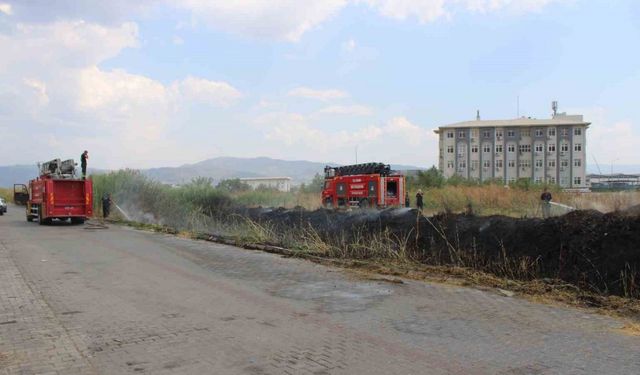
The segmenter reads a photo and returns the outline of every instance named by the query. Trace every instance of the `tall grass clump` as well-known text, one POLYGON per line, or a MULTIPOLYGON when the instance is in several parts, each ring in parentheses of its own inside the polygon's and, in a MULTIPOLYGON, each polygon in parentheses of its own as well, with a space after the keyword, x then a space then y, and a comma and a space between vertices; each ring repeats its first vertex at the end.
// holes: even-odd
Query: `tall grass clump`
MULTIPOLYGON (((231 199, 225 194, 215 189, 207 179, 197 179, 188 184, 178 187, 172 187, 150 179, 138 171, 132 170, 122 170, 114 172, 92 176, 94 188, 94 202, 96 212, 101 212, 101 198, 106 194, 111 194, 113 203, 124 210, 132 220, 147 223, 161 224, 181 229, 199 230, 208 229, 215 218, 231 205, 231 199)), ((112 212, 117 215, 117 207, 112 207, 112 212)))
POLYGON ((0 188, 0 197, 4 199, 7 202, 11 202, 13 199, 13 192, 11 189, 5 188, 0 188))

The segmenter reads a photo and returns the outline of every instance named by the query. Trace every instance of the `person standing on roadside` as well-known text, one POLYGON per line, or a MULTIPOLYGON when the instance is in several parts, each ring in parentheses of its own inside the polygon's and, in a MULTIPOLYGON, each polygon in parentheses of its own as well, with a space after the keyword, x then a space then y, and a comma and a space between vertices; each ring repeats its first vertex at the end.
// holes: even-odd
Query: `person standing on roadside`
POLYGON ((81 155, 80 160, 81 158, 81 162, 82 178, 84 179, 86 178, 87 164, 87 159, 89 158, 87 149, 81 155))
POLYGON ((550 209, 552 197, 551 193, 549 192, 547 187, 545 187, 540 197, 542 210, 543 218, 547 218, 550 217, 550 209))
POLYGON ((410 206, 410 201, 409 192, 406 192, 405 197, 405 207, 409 208, 410 206))
POLYGON ((419 189, 416 194, 416 205, 419 211, 422 212, 423 208, 423 193, 421 189, 419 189))

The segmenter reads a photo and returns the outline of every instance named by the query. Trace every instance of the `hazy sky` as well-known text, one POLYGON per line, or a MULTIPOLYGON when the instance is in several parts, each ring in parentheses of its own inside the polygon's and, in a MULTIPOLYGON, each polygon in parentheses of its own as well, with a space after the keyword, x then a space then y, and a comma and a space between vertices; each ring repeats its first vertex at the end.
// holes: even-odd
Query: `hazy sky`
POLYGON ((160 0, 156 1, 100 0, 0 0, 0 165, 33 163, 57 157, 76 158, 87 148, 95 168, 173 166, 217 156, 258 156, 352 163, 357 145, 360 160, 428 166, 437 161, 437 139, 432 130, 440 125, 474 118, 478 108, 483 119, 514 118, 519 95, 521 115, 543 118, 550 116, 550 102, 558 99, 561 111, 583 114, 592 123, 587 144, 589 163, 638 164, 640 137, 640 1, 630 0, 263 0, 160 0))

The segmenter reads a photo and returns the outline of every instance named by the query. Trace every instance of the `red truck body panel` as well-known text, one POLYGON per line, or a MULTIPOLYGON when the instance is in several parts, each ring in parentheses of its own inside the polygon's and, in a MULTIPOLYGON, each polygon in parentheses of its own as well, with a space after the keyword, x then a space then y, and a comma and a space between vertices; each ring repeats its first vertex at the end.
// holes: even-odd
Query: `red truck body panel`
POLYGON ((333 168, 329 167, 325 168, 325 184, 322 193, 322 202, 325 207, 351 207, 355 206, 364 207, 396 207, 404 205, 406 184, 404 175, 398 173, 390 172, 388 167, 382 168, 383 164, 364 164, 351 166, 333 168), (361 171, 367 171, 373 173, 357 173, 361 171))
POLYGON ((89 219, 93 214, 93 193, 91 180, 73 179, 38 178, 30 181, 29 186, 30 195, 29 206, 34 205, 39 205, 42 219, 57 218, 63 219, 68 218, 76 218, 89 219))

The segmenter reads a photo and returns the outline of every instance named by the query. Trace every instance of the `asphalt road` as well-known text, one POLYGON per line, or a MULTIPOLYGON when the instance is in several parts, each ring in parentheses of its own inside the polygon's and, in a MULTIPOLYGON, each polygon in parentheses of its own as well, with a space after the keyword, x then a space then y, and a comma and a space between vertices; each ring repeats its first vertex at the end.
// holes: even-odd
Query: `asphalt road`
POLYGON ((43 226, 26 222, 20 209, 11 205, 9 214, 0 218, 0 374, 386 374, 640 374, 640 338, 621 333, 622 321, 578 310, 546 306, 475 289, 408 281, 402 284, 363 280, 346 271, 258 252, 113 226, 100 230, 88 230, 81 226, 43 226))

